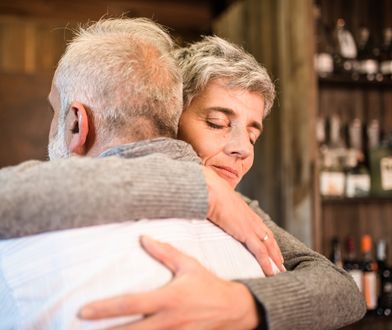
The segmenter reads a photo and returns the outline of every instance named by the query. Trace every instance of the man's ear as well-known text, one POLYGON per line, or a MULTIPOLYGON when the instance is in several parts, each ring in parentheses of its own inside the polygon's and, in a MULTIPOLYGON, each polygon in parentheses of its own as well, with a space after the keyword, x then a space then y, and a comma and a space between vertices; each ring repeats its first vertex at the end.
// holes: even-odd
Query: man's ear
POLYGON ((81 155, 85 155, 87 151, 87 139, 89 132, 89 122, 88 113, 84 105, 78 102, 72 102, 68 113, 66 117, 66 141, 68 141, 68 147, 70 152, 74 154, 81 155))

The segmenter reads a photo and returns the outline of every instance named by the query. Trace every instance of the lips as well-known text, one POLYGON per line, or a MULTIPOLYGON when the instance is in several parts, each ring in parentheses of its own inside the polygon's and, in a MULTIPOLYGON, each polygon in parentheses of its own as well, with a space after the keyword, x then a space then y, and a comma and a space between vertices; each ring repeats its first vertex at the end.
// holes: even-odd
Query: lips
POLYGON ((218 165, 212 165, 212 168, 216 170, 219 175, 222 175, 228 178, 233 179, 238 179, 239 177, 238 171, 230 167, 218 165))

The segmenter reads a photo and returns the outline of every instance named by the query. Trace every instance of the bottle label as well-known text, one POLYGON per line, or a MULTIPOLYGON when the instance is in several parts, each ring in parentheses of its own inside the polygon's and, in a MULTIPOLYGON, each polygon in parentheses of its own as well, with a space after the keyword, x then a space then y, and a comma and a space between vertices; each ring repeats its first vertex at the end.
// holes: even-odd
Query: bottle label
POLYGON ((315 62, 315 66, 317 73, 321 76, 325 76, 332 73, 333 71, 333 59, 331 55, 327 53, 321 53, 316 55, 315 62))
POLYGON ((392 60, 389 60, 381 62, 380 69, 381 73, 384 75, 388 75, 392 74, 392 60))
POLYGON ((363 292, 366 303, 368 310, 372 310, 376 308, 377 306, 377 279, 376 272, 364 272, 363 277, 363 292))
POLYGON ((340 30, 337 35, 339 43, 341 55, 346 58, 352 59, 356 58, 357 54, 356 44, 352 35, 349 31, 345 30, 340 30))
POLYGON ((348 273, 350 274, 358 288, 361 293, 363 291, 362 282, 362 278, 363 274, 362 271, 358 270, 350 270, 348 273))
POLYGON ((376 60, 371 59, 367 59, 367 60, 360 61, 360 65, 359 67, 360 73, 365 74, 376 74, 378 71, 378 64, 376 60))
POLYGON ((370 188, 370 176, 367 174, 348 174, 346 180, 346 196, 349 197, 355 197, 366 196, 369 194, 370 188))
POLYGON ((392 157, 385 157, 380 160, 381 179, 381 184, 382 190, 392 190, 392 157))
POLYGON ((320 191, 322 195, 327 196, 343 196, 344 192, 344 190, 345 176, 343 172, 333 172, 323 171, 320 175, 320 191))

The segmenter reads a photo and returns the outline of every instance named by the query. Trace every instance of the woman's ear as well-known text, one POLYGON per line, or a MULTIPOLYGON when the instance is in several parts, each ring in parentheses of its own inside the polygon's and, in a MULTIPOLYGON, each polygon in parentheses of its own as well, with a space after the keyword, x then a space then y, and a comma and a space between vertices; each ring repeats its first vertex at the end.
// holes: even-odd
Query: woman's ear
POLYGON ((86 154, 87 150, 87 139, 89 132, 89 122, 88 113, 84 105, 78 102, 72 102, 70 109, 66 117, 66 136, 65 138, 68 142, 68 146, 70 153, 76 154, 82 156, 86 154))

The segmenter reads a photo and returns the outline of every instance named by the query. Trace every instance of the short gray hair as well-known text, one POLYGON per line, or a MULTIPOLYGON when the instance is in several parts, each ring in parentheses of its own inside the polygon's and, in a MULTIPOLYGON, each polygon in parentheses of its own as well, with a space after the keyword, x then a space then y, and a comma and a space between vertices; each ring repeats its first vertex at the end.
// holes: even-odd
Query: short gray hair
POLYGON ((132 127, 140 119, 150 121, 155 131, 161 135, 174 137, 177 131, 178 123, 182 110, 182 79, 180 71, 172 54, 174 45, 172 39, 164 29, 153 21, 143 18, 122 18, 118 19, 103 19, 85 28, 80 27, 75 37, 69 44, 57 67, 54 82, 60 93, 61 109, 60 116, 66 117, 71 102, 78 101, 89 107, 99 128, 98 133, 104 136, 115 136, 122 130, 126 129, 132 133, 132 129, 140 133, 140 128, 132 127))
POLYGON ((240 47, 229 42, 217 36, 205 36, 201 41, 194 43, 187 47, 178 49, 174 53, 183 75, 183 88, 184 108, 188 107, 194 97, 201 93, 210 81, 217 79, 224 79, 227 87, 232 88, 238 88, 257 93, 263 97, 265 102, 264 117, 267 116, 271 109, 275 98, 275 88, 265 68, 259 64, 253 56, 240 47))

